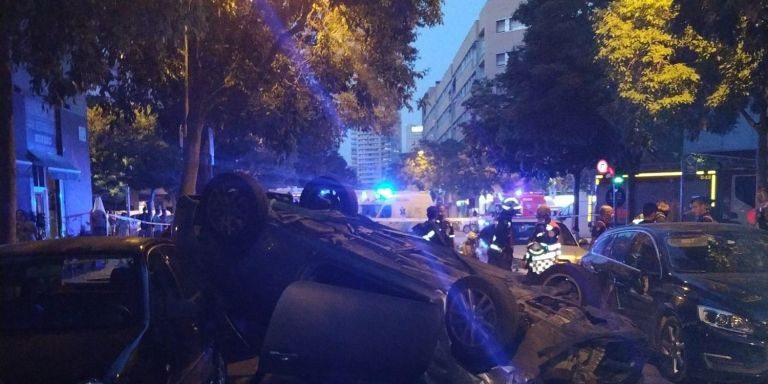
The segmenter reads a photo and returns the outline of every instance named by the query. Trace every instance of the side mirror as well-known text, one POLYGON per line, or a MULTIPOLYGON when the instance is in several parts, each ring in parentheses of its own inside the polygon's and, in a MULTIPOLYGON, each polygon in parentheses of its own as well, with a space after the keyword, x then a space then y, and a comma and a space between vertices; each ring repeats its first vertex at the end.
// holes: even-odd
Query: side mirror
POLYGON ((587 239, 583 238, 582 238, 578 240, 578 245, 582 248, 588 249, 589 247, 589 242, 587 239))

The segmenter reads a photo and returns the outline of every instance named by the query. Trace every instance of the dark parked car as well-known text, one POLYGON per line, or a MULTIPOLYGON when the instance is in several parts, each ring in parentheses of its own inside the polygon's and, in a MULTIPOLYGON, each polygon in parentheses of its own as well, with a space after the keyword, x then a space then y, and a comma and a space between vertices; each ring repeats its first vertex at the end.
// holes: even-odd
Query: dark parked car
POLYGON ((26 243, 0 247, 0 380, 3 384, 26 383, 223 383, 226 379, 226 367, 214 344, 211 331, 204 320, 207 316, 199 305, 200 287, 196 285, 194 268, 177 254, 175 246, 168 240, 132 238, 84 237, 26 243))
POLYGON ((613 229, 602 235, 583 259, 580 265, 557 265, 546 271, 543 277, 544 285, 557 287, 563 296, 583 304, 613 309, 635 321, 647 334, 658 355, 659 368, 666 377, 677 382, 692 377, 714 380, 742 382, 766 378, 768 367, 768 232, 737 225, 698 223, 675 223, 632 226, 613 229))
POLYGON ((387 382, 492 383, 569 382, 590 383, 637 383, 645 361, 644 340, 639 330, 621 316, 595 308, 583 308, 549 294, 549 288, 524 286, 519 276, 456 254, 453 250, 435 245, 418 237, 396 231, 358 215, 354 192, 329 178, 320 178, 305 186, 298 206, 276 194, 266 195, 254 180, 241 174, 221 174, 212 180, 201 195, 180 198, 175 221, 176 240, 183 252, 199 259, 231 323, 236 326, 238 336, 225 345, 226 350, 259 356, 259 374, 255 382, 276 377, 293 378, 294 382, 387 382))

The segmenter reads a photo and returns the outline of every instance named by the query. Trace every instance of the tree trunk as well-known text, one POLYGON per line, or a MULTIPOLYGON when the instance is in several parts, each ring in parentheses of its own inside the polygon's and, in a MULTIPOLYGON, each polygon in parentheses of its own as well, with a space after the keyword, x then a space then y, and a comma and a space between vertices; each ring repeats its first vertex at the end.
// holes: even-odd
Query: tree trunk
POLYGON ((16 242, 16 221, 15 214, 17 205, 16 186, 15 140, 12 114, 13 110, 12 66, 10 59, 10 49, 8 40, 6 36, 0 36, 0 244, 7 244, 16 242))
POLYGON ((204 187, 213 176, 212 170, 210 145, 211 147, 210 139, 210 135, 208 131, 210 128, 206 129, 203 129, 203 137, 201 141, 201 149, 200 164, 198 174, 197 189, 202 191, 204 187))
POLYGON ((574 197, 573 210, 572 214, 573 216, 573 222, 572 229, 578 239, 579 235, 579 230, 580 196, 581 168, 574 173, 574 186, 573 193, 574 197))
POLYGON ((180 195, 192 195, 196 193, 197 180, 200 162, 201 143, 204 120, 197 112, 191 120, 190 118, 190 124, 187 128, 187 136, 184 141, 183 158, 184 166, 180 191, 180 195))

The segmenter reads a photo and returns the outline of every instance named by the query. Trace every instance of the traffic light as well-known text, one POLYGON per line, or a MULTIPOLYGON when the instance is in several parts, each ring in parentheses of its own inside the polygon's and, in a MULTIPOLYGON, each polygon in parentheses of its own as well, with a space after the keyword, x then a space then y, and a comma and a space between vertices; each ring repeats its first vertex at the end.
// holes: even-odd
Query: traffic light
POLYGON ((618 186, 622 184, 624 182, 624 178, 622 176, 618 176, 618 175, 612 178, 612 182, 614 186, 618 186))

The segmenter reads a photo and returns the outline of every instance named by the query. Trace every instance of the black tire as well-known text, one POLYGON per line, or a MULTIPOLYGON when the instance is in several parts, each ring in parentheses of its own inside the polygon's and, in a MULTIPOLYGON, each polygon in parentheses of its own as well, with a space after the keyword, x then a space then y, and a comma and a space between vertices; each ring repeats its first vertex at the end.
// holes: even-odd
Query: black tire
POLYGON ((329 209, 334 209, 348 216, 352 216, 357 215, 358 209, 358 204, 356 194, 354 190, 342 184, 337 180, 331 177, 325 176, 321 176, 311 181, 304 186, 300 199, 299 205, 305 208, 314 210, 329 209), (329 191, 331 195, 327 197, 320 196, 323 190, 329 191))
POLYGON ((658 354, 658 368, 662 375, 669 380, 675 383, 682 383, 687 381, 688 358, 686 354, 682 323, 675 315, 666 315, 661 318, 658 325, 655 341, 658 354))
POLYGON ((587 305, 597 307, 601 307, 601 288, 597 276, 579 265, 569 264, 556 264, 543 271, 540 277, 541 285, 554 288, 558 290, 556 296, 568 301, 575 303, 581 306, 587 305))
POLYGON ((467 276, 455 282, 448 292, 446 311, 446 328, 452 343, 452 350, 455 357, 471 370, 481 371, 505 362, 505 353, 513 346, 518 334, 519 315, 517 303, 513 295, 502 282, 475 276, 467 276))
POLYGON ((248 248, 255 242, 263 229, 268 215, 268 204, 265 192, 251 176, 240 173, 226 173, 215 176, 206 186, 201 199, 202 229, 203 233, 212 235, 219 245, 227 247, 236 246, 242 248, 248 248))

